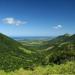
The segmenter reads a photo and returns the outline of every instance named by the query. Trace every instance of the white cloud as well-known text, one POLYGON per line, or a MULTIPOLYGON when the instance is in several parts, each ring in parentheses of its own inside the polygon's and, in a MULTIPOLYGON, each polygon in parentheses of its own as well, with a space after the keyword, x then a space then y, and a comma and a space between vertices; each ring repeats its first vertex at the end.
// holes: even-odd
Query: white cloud
POLYGON ((52 28, 56 29, 61 29, 62 27, 62 25, 57 25, 52 28))
POLYGON ((3 23, 11 25, 16 25, 17 26, 22 25, 28 23, 25 21, 20 20, 10 17, 6 17, 8 18, 4 18, 2 21, 3 23))

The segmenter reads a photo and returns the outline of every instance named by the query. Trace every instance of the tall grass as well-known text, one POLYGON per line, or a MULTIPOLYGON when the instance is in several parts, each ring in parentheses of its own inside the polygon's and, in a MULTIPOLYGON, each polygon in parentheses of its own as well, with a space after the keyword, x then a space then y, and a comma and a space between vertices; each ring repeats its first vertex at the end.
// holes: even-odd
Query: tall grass
POLYGON ((36 67, 35 67, 33 71, 29 70, 25 70, 21 68, 18 70, 13 71, 15 72, 6 72, 2 70, 0 70, 0 75, 75 75, 75 62, 67 62, 67 63, 59 65, 54 65, 52 66, 48 65, 45 67, 40 66, 36 67))

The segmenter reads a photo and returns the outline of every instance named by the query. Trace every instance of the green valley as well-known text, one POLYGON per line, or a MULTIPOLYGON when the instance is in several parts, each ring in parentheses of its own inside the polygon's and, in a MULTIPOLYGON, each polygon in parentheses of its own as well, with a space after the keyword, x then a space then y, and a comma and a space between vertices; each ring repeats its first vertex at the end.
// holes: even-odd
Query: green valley
POLYGON ((75 33, 74 35, 70 35, 66 34, 56 37, 50 40, 25 40, 17 41, 1 33, 0 34, 0 75, 43 75, 60 74, 68 75, 70 74, 74 75, 75 73, 75 33))

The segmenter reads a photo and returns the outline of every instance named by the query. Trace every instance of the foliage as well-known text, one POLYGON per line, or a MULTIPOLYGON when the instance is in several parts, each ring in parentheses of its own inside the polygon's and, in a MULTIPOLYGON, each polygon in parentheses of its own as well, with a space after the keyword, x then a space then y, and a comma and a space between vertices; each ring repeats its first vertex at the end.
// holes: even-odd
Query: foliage
POLYGON ((32 41, 31 42, 27 41, 25 42, 21 41, 23 42, 19 41, 21 42, 16 41, 11 38, 7 37, 6 35, 0 34, 0 71, 1 69, 0 74, 1 75, 1 72, 4 75, 27 75, 25 74, 30 75, 42 75, 59 74, 75 74, 75 67, 74 69, 75 65, 74 66, 75 62, 75 35, 69 36, 70 35, 65 35, 59 36, 53 39, 54 40, 46 41, 34 41, 36 42, 32 41), (20 69, 21 68, 23 69, 20 69))
POLYGON ((32 72, 32 70, 25 70, 21 68, 18 70, 13 71, 15 72, 11 71, 13 72, 6 72, 2 70, 0 71, 0 75, 58 75, 62 74, 67 75, 74 75, 75 73, 75 62, 71 61, 72 62, 68 62, 64 64, 58 65, 54 65, 52 66, 48 65, 44 67, 40 66, 36 67, 35 68, 32 72))

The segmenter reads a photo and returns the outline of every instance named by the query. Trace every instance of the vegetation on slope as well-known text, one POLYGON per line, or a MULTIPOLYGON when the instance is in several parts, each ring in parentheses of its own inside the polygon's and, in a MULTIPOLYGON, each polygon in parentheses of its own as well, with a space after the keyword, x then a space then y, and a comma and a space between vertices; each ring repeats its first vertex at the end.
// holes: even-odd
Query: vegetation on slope
POLYGON ((29 54, 25 52, 26 49, 18 42, 2 34, 0 34, 0 69, 6 70, 5 71, 12 71, 12 70, 18 69, 22 67, 24 68, 28 67, 28 65, 30 65, 32 61, 26 61, 31 59, 31 54, 29 54), (24 48, 24 50, 22 49, 21 48, 24 48), (22 47, 20 48, 20 47, 22 47))
MULTIPOLYGON (((62 73, 66 74, 73 73, 74 75, 75 71, 74 65, 75 63, 75 35, 70 35, 66 34, 61 36, 59 36, 49 41, 34 41, 28 42, 30 41, 26 42, 28 41, 24 42, 26 41, 23 42, 23 41, 18 42, 8 37, 7 36, 0 33, 0 70, 8 71, 11 73, 7 74, 10 75, 16 74, 15 73, 9 71, 12 71, 19 70, 15 72, 19 72, 21 71, 18 69, 22 68, 27 70, 23 70, 24 72, 24 74, 28 72, 28 75, 38 75, 36 74, 43 75, 48 75, 56 73, 58 74, 62 73), (39 70, 38 68, 39 65, 39 70)), ((0 73, 4 73, 4 75, 8 73, 1 71, 0 73)), ((16 73, 17 75, 18 75, 18 74, 19 73, 16 73)), ((19 74, 20 75, 21 75, 23 74, 19 74)))
POLYGON ((4 70, 0 70, 0 75, 61 75, 59 74, 64 75, 75 75, 75 62, 67 62, 64 64, 58 65, 54 65, 52 66, 48 65, 44 67, 40 66, 36 67, 35 68, 32 72, 32 70, 26 70, 22 68, 18 69, 20 70, 16 70, 13 72, 5 72, 4 70))
POLYGON ((24 47, 30 50, 35 52, 35 53, 34 57, 36 55, 38 59, 37 58, 38 63, 41 63, 43 65, 51 64, 52 63, 59 64, 63 63, 67 61, 75 60, 75 35, 71 35, 65 34, 66 35, 59 36, 49 41, 42 41, 42 44, 36 45, 31 44, 30 46, 30 44, 28 45, 25 44, 24 46, 26 46, 24 47))

